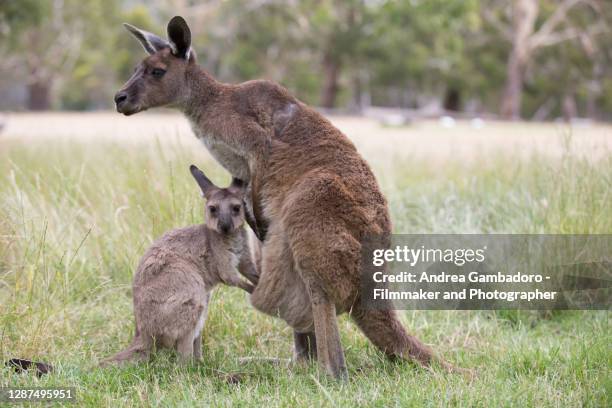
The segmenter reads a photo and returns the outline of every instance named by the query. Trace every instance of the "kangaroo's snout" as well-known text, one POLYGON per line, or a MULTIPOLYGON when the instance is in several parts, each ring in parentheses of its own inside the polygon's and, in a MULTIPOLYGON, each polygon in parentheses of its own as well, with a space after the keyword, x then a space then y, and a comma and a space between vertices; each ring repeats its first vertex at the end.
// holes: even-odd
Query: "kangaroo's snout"
POLYGON ((114 99, 116 106, 118 112, 121 112, 121 108, 123 104, 127 101, 128 97, 127 92, 121 91, 114 96, 114 99))
POLYGON ((125 92, 119 92, 115 95, 114 100, 118 108, 123 102, 125 102, 127 99, 127 93, 125 92))
POLYGON ((137 113, 141 110, 138 105, 133 102, 134 96, 130 96, 129 91, 121 90, 114 96, 114 100, 116 107, 117 112, 121 113, 127 116, 137 113))

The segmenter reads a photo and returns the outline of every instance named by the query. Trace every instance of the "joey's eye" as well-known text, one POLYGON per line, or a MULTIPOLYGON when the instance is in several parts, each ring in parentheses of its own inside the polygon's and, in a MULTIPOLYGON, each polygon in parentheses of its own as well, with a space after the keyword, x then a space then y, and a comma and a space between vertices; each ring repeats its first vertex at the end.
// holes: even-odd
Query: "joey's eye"
POLYGON ((166 70, 159 68, 153 68, 151 72, 152 75, 156 78, 161 78, 166 72, 166 70))
POLYGON ((232 205, 232 210, 234 214, 238 214, 240 212, 241 206, 239 205, 234 205, 233 207, 232 205))
POLYGON ((209 207, 209 212, 214 215, 217 211, 217 207, 215 206, 209 206, 208 209, 209 207))

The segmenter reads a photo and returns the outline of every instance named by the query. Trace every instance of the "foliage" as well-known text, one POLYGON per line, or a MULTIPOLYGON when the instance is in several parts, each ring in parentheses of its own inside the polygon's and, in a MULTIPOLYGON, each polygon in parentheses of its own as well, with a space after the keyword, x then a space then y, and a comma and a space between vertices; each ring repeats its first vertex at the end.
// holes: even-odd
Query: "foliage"
MULTIPOLYGON (((512 27, 511 2, 496 0, 443 1, 353 0, 340 2, 328 0, 268 0, 256 2, 241 0, 199 3, 156 0, 144 6, 125 0, 93 0, 85 2, 70 0, 25 1, 20 2, 0 1, 0 47, 8 56, 0 65, 9 74, 0 79, 0 89, 12 90, 38 81, 51 87, 50 102, 54 108, 67 109, 112 108, 112 93, 127 79, 133 67, 145 54, 121 27, 123 21, 163 35, 168 17, 175 14, 185 15, 193 30, 195 48, 204 67, 224 81, 236 82, 259 78, 279 81, 307 103, 318 105, 331 100, 338 107, 393 106, 418 109, 444 106, 452 93, 457 99, 455 109, 478 113, 498 113, 507 72, 508 56, 512 49, 508 34, 512 27), (38 67, 49 67, 41 73, 38 67)), ((575 33, 566 40, 535 50, 526 72, 522 108, 523 118, 553 118, 562 114, 564 101, 574 103, 580 116, 609 118, 612 95, 610 91, 612 7, 603 0, 580 0, 570 9, 555 34, 575 33)), ((535 29, 540 29, 561 5, 561 1, 537 0, 540 7, 535 29)), ((1 105, 12 108, 25 107, 23 101, 7 99, 1 105)))

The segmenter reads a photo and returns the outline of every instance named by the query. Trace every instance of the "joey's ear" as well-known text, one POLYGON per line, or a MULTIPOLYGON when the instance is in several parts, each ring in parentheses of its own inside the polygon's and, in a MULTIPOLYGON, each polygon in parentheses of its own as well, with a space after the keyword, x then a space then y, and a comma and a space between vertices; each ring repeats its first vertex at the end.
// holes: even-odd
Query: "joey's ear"
POLYGON ((247 183, 244 181, 240 179, 233 177, 230 185, 227 189, 234 194, 239 195, 243 195, 246 191, 247 183))
POLYGON ((144 48, 148 54, 153 54, 158 51, 164 48, 172 48, 169 42, 152 33, 139 29, 127 23, 123 23, 124 27, 132 34, 137 38, 144 48))
POLYGON ((185 20, 179 16, 174 16, 169 22, 167 28, 168 37, 172 46, 174 55, 179 58, 189 59, 189 57, 191 46, 191 32, 185 20))
POLYGON ((205 175, 199 168, 192 164, 190 167, 190 170, 193 176, 200 187, 202 191, 202 195, 205 196, 209 194, 213 190, 217 188, 205 175))

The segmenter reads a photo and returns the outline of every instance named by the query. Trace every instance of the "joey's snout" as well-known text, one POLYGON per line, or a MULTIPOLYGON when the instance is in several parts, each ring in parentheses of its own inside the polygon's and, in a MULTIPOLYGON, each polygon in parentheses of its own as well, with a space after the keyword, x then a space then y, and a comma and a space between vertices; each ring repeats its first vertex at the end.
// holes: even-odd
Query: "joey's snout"
POLYGON ((220 218, 218 221, 218 226, 219 232, 220 232, 225 235, 226 235, 233 231, 233 229, 234 229, 232 220, 229 216, 225 218, 220 218))

